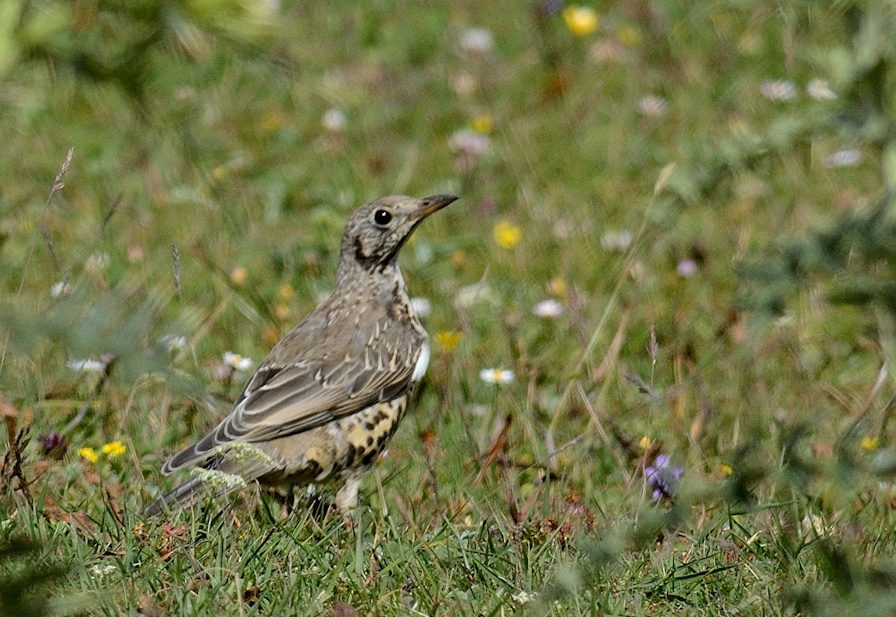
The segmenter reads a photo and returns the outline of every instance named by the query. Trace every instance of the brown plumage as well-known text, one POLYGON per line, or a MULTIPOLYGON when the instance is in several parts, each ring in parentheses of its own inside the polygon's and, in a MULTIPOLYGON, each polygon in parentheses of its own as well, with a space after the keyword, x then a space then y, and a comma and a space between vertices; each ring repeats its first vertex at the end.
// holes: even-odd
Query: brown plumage
POLYGON ((224 474, 198 474, 172 492, 148 506, 147 514, 156 514, 176 502, 189 500, 203 484, 212 480, 218 493, 233 489, 235 477, 268 485, 298 485, 331 481, 342 482, 335 503, 346 513, 356 506, 360 481, 394 432, 405 413, 412 390, 424 375, 430 354, 427 335, 412 308, 396 258, 405 241, 423 218, 457 200, 454 196, 440 195, 419 199, 403 196, 383 197, 358 208, 349 219, 342 240, 336 283, 332 294, 278 342, 249 381, 229 415, 201 440, 175 455, 161 469, 166 475, 192 464, 224 474))

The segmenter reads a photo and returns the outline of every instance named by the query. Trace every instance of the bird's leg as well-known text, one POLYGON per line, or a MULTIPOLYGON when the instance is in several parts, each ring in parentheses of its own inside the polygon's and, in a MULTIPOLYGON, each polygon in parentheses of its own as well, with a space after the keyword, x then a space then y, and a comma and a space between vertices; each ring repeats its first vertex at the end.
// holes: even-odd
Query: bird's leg
POLYGON ((338 490, 335 501, 337 507, 344 517, 347 527, 352 527, 355 521, 355 511, 358 505, 358 497, 361 480, 367 468, 353 471, 348 474, 342 487, 338 490))

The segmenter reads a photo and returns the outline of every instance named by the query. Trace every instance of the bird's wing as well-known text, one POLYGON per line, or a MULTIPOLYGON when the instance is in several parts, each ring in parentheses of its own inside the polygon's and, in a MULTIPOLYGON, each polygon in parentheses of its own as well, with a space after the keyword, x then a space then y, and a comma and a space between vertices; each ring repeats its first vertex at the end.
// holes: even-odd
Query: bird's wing
POLYGON ((268 364, 261 366, 247 385, 230 415, 200 441, 177 454, 165 464, 163 472, 168 473, 191 463, 207 458, 216 447, 233 442, 259 442, 311 430, 338 418, 355 413, 375 403, 392 399, 408 387, 414 373, 416 361, 422 352, 419 346, 407 346, 378 352, 366 350, 362 358, 354 362, 342 361, 333 363, 300 361, 280 366, 268 364))

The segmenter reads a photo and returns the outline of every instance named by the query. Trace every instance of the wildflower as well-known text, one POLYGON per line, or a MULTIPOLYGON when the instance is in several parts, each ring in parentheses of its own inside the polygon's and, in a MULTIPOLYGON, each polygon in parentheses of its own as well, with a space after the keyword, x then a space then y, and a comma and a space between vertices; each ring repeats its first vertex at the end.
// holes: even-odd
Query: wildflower
POLYGON ((238 266, 233 269, 230 274, 230 278, 232 283, 237 286, 241 286, 246 283, 247 275, 247 269, 242 266, 238 266))
POLYGON ((107 365, 101 360, 87 359, 74 359, 66 362, 67 367, 72 370, 83 373, 100 373, 104 371, 107 365))
POLYGON ((295 294, 294 288, 290 284, 286 283, 281 286, 278 291, 278 299, 282 301, 287 302, 293 299, 295 294))
POLYGON ((323 127, 327 130, 335 133, 342 132, 346 127, 348 122, 348 118, 345 112, 339 108, 330 108, 323 114, 322 123, 323 127))
POLYGON ((796 86, 791 82, 787 80, 766 80, 760 87, 760 92, 768 99, 774 101, 788 101, 794 99, 797 94, 796 86))
POLYGON ((547 299, 539 302, 533 307, 533 312, 536 316, 548 319, 559 317, 563 312, 564 309, 562 304, 556 300, 552 299, 547 299))
POLYGON ((444 351, 449 352, 453 351, 459 344, 462 338, 462 333, 458 331, 438 331, 435 336, 435 340, 444 351))
POLYGON ((110 260, 109 255, 105 253, 94 253, 87 257, 84 264, 84 269, 91 274, 98 274, 108 268, 110 260))
POLYGON ((564 278, 557 277, 548 282, 548 290, 552 295, 563 298, 567 297, 568 291, 568 286, 564 278))
POLYGON ((165 334, 158 340, 169 352, 179 351, 185 348, 187 344, 187 339, 185 336, 172 334, 165 334))
POLYGON ((860 150, 856 149, 841 149, 825 157, 824 162, 825 167, 829 168, 850 167, 858 165, 862 159, 862 154, 860 150))
POLYGON ((497 295, 487 283, 475 283, 458 288, 455 298, 455 303, 462 308, 469 308, 477 304, 482 303, 488 304, 492 306, 497 306, 500 302, 497 295))
POLYGON ((524 591, 521 591, 517 593, 512 595, 511 599, 515 604, 520 605, 524 605, 529 603, 533 601, 537 598, 537 594, 524 591))
POLYGON ((454 133, 449 139, 449 147, 454 153, 478 156, 485 153, 490 147, 492 141, 488 137, 468 129, 463 129, 454 133))
POLYGON ((486 55, 491 52, 494 46, 494 37, 491 31, 485 28, 479 27, 471 27, 466 29, 461 33, 459 43, 462 50, 467 53, 481 55, 486 55))
POLYGON ((52 430, 40 440, 40 446, 44 455, 52 459, 59 459, 64 455, 67 449, 68 445, 64 435, 52 430))
POLYGON ((461 71, 454 75, 451 81, 452 88, 457 95, 464 96, 468 96, 474 93, 478 88, 478 84, 476 78, 468 72, 464 71, 461 71))
POLYGON ((420 297, 415 297, 410 299, 412 309, 419 317, 424 318, 430 314, 432 306, 430 301, 426 298, 420 297))
POLYGON ((648 486, 652 491, 651 497, 653 501, 659 501, 665 498, 670 499, 673 497, 678 484, 683 473, 684 469, 680 467, 671 467, 669 456, 661 454, 656 457, 653 465, 646 467, 644 471, 645 476, 648 486))
POLYGON ((837 99, 836 93, 832 90, 829 84, 826 80, 818 79, 813 79, 807 84, 806 89, 809 96, 815 100, 821 101, 837 99))
POLYGON ((634 47, 640 44, 643 38, 642 33, 635 26, 628 25, 620 27, 617 33, 617 38, 619 42, 627 47, 634 47))
POLYGON ((647 95, 638 100, 638 108, 641 114, 648 117, 663 117, 668 111, 668 102, 665 98, 654 95, 647 95))
POLYGON ((729 465, 724 463, 722 464, 721 464, 719 468, 721 472, 724 476, 729 476, 733 474, 733 468, 729 465))
POLYGON ((595 64, 602 65, 606 65, 618 62, 623 59, 625 51, 623 44, 615 40, 607 38, 596 42, 590 49, 588 53, 589 60, 595 64))
POLYGON ((118 570, 116 565, 112 564, 100 565, 98 564, 91 567, 90 570, 91 578, 98 579, 96 578, 101 578, 118 570))
POLYGON ((877 436, 867 436, 862 439, 861 444, 862 448, 869 451, 873 451, 878 449, 880 441, 877 436))
POLYGON ((606 231, 601 237, 601 244, 603 248, 609 251, 624 252, 630 247, 633 239, 633 233, 627 230, 620 231, 606 231))
POLYGON ((245 371, 252 367, 253 363, 252 359, 248 357, 244 357, 238 354, 228 351, 223 354, 223 363, 234 370, 239 371, 245 371))
POLYGON ((58 298, 63 297, 69 295, 72 291, 72 287, 68 282, 64 281, 59 281, 52 286, 50 290, 51 297, 58 298))
POLYGON ((478 133, 485 135, 490 134, 494 128, 494 120, 492 116, 487 114, 483 114, 474 118, 472 122, 472 129, 478 133))
POLYGON ((91 463, 96 463, 99 459, 99 457, 93 448, 89 447, 82 447, 77 450, 78 456, 86 460, 91 463))
POLYGON ((521 240, 522 232, 520 228, 506 221, 500 221, 495 226, 493 231, 495 242, 502 248, 510 250, 516 247, 521 240))
POLYGON ((639 448, 641 452, 645 452, 649 451, 653 444, 653 440, 649 438, 649 437, 645 435, 639 441, 639 448))
POLYGON ((277 110, 272 110, 265 113, 259 120, 258 125, 261 130, 266 133, 272 133, 283 127, 287 122, 286 116, 281 112, 277 110))
POLYGON ((588 7, 576 6, 569 6, 562 11, 562 17, 567 27, 573 35, 582 37, 593 33, 599 27, 599 16, 594 10, 588 7))
POLYGON ((125 453, 126 451, 126 446, 120 441, 115 441, 108 443, 104 444, 101 449, 102 453, 109 458, 115 458, 125 453))
POLYGON ((679 275, 683 277, 691 277, 695 275, 698 270, 698 266, 696 262, 692 259, 682 259, 678 264, 676 269, 679 275))
POLYGON ((488 368, 480 370, 479 377, 485 382, 491 384, 498 384, 502 385, 511 383, 515 380, 515 376, 513 370, 494 368, 488 368))

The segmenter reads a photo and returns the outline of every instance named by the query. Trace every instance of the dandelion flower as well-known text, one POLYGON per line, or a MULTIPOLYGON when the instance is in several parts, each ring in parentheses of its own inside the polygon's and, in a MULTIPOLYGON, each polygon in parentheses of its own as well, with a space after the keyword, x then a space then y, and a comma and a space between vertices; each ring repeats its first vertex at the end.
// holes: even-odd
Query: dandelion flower
POLYGON ((569 6, 563 10, 562 15, 565 24, 572 34, 581 37, 586 36, 596 31, 599 25, 599 16, 594 10, 588 7, 576 6, 569 6))
POLYGON ((869 451, 873 451, 878 449, 880 441, 878 437, 874 436, 867 436, 862 439, 861 444, 862 448, 869 451))
POLYGON ((102 445, 101 452, 109 458, 115 458, 125 453, 126 451, 126 446, 120 441, 115 441, 102 445))
POLYGON ((90 447, 78 448, 77 452, 78 456, 86 460, 91 463, 96 463, 99 459, 99 457, 94 449, 90 447))
POLYGON ((548 291, 553 295, 564 298, 568 295, 568 283, 561 277, 557 277, 548 282, 548 291))
POLYGON ((233 269, 230 274, 230 278, 232 283, 237 286, 241 286, 245 284, 247 277, 248 273, 246 268, 242 266, 238 266, 233 269))
POLYGON ((510 250, 516 247, 519 243, 522 236, 522 232, 520 228, 506 221, 500 221, 495 226, 493 231, 495 242, 502 248, 510 250))
POLYGON ((564 309, 562 304, 556 300, 552 299, 547 299, 539 302, 533 307, 533 312, 536 316, 548 319, 557 318, 562 314, 564 309))
POLYGON ((278 299, 282 301, 287 302, 291 300, 295 297, 295 291, 291 284, 286 283, 280 286, 278 290, 278 299))
POLYGON ((441 348, 447 352, 453 351, 459 344, 462 338, 462 333, 458 331, 440 331, 435 334, 435 339, 441 348))
POLYGON ((472 125, 473 130, 480 134, 487 135, 493 131, 494 127, 494 120, 492 116, 487 114, 483 114, 473 118, 472 125))
POLYGON ((481 369, 479 376, 485 383, 503 385, 512 383, 515 379, 515 375, 513 371, 508 369, 492 368, 481 369))
POLYGON ((238 371, 243 371, 247 370, 253 366, 253 362, 251 358, 242 356, 233 352, 228 351, 223 354, 223 363, 227 366, 238 371))
POLYGON ((729 476, 733 474, 733 469, 730 465, 722 463, 719 468, 721 472, 724 476, 729 476))

